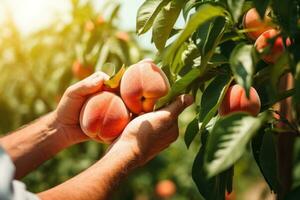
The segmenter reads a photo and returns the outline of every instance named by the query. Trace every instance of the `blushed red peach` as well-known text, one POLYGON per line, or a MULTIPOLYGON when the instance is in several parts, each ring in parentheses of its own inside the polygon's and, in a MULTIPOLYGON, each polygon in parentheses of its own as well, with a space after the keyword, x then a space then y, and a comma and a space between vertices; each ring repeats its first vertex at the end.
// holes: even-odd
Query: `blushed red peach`
POLYGON ((260 99, 258 94, 254 88, 252 87, 250 88, 250 92, 249 99, 247 98, 246 93, 243 87, 237 84, 233 85, 234 86, 229 87, 221 104, 218 111, 220 115, 221 116, 225 116, 231 113, 236 112, 246 112, 252 115, 253 116, 257 116, 260 111, 261 105, 260 99))
POLYGON ((93 67, 89 66, 84 66, 79 60, 75 60, 72 66, 72 72, 74 77, 81 80, 82 79, 86 78, 87 77, 93 73, 94 72, 93 67))
POLYGON ((136 114, 140 114, 140 113, 153 111, 154 106, 157 100, 167 94, 169 90, 169 83, 167 78, 162 70, 152 62, 149 60, 145 60, 131 66, 127 69, 122 78, 120 86, 120 93, 122 98, 129 110, 136 114))
POLYGON ((96 21, 97 25, 102 25, 106 23, 106 22, 103 16, 101 15, 99 15, 96 21))
POLYGON ((92 96, 87 100, 82 109, 80 115, 80 126, 84 133, 90 137, 104 142, 109 143, 119 136, 130 120, 130 115, 125 105, 120 97, 110 92, 104 91, 92 96))
POLYGON ((172 197, 176 192, 176 186, 173 181, 169 180, 163 180, 159 182, 158 182, 155 188, 155 192, 158 197, 163 198, 163 199, 172 197))
POLYGON ((270 29, 272 29, 273 28, 269 25, 271 21, 271 18, 266 15, 265 15, 264 19, 262 19, 255 8, 251 8, 244 14, 243 21, 243 26, 245 29, 249 29, 250 31, 245 34, 250 38, 250 39, 255 40, 264 32, 270 29))
POLYGON ((285 50, 285 45, 287 46, 291 45, 291 43, 290 39, 287 39, 284 46, 283 40, 281 36, 278 36, 280 32, 274 29, 271 29, 261 34, 257 39, 254 45, 258 52, 262 52, 268 47, 270 47, 270 52, 262 56, 262 58, 265 62, 270 63, 275 63, 285 50), (277 37, 274 42, 273 46, 271 48, 270 44, 271 46, 270 39, 277 37))
POLYGON ((120 31, 118 32, 117 32, 115 36, 116 36, 116 38, 122 41, 127 42, 130 40, 130 37, 128 33, 126 32, 120 31))

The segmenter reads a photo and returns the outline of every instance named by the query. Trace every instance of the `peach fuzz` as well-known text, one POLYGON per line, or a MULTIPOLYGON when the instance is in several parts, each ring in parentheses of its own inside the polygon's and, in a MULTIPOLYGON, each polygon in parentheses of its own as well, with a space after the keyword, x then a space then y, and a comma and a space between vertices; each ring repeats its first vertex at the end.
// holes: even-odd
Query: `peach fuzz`
POLYGON ((80 124, 81 128, 85 134, 92 138, 96 140, 106 142, 104 143, 109 143, 119 136, 130 120, 130 114, 127 109, 125 105, 120 97, 110 92, 104 91, 92 96, 87 100, 82 109, 80 115, 80 124))
POLYGON ((264 32, 273 28, 268 24, 271 22, 271 18, 266 15, 265 15, 264 19, 262 19, 255 8, 251 8, 244 14, 243 21, 243 26, 245 29, 249 29, 250 31, 245 34, 250 38, 250 39, 255 40, 264 32))
POLYGON ((163 71, 152 62, 148 59, 131 66, 127 69, 123 76, 121 80, 120 89, 120 93, 122 98, 129 110, 136 114, 153 111, 154 106, 157 100, 167 94, 169 90, 170 86, 168 80, 163 71))
MULTIPOLYGON (((285 49, 285 48, 282 37, 277 35, 281 34, 280 33, 280 32, 274 29, 271 29, 261 34, 257 39, 254 45, 257 51, 261 53, 262 52, 263 52, 265 48, 270 47, 271 43, 270 42, 271 39, 277 37, 275 40, 274 44, 270 49, 269 53, 266 54, 262 56, 262 58, 265 62, 270 63, 275 63, 277 59, 281 56, 285 49)), ((287 39, 285 43, 286 46, 292 45, 290 39, 287 39)))
POLYGON ((225 116, 231 113, 236 112, 246 112, 252 115, 253 116, 257 116, 260 111, 261 105, 260 99, 258 94, 254 88, 252 86, 250 89, 250 95, 249 99, 247 98, 246 93, 243 87, 237 84, 234 85, 230 87, 229 87, 223 100, 220 106, 218 111, 220 115, 221 116, 225 116))

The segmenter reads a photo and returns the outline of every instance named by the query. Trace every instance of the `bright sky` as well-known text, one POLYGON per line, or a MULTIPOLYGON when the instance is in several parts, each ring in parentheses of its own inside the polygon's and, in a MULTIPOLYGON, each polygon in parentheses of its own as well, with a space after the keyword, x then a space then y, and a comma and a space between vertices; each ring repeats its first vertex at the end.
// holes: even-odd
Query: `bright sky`
MULTIPOLYGON (((27 34, 37 30, 42 27, 48 25, 55 17, 60 16, 64 16, 65 11, 70 10, 69 0, 0 0, 0 20, 8 16, 12 16, 15 22, 19 28, 22 33, 27 34)), ((140 5, 145 1, 143 0, 115 0, 122 3, 121 11, 120 16, 122 23, 119 25, 123 28, 127 30, 135 30, 135 23, 137 10, 140 5)), ((143 36, 139 38, 144 45, 153 49, 153 45, 150 44, 151 33, 148 33, 143 36)), ((100 7, 104 0, 90 0, 94 2, 96 7, 100 7)))
MULTIPOLYGON (((64 12, 70 9, 69 0, 14 0, 0 0, 0 9, 1 13, 0 18, 2 18, 6 15, 11 14, 14 20, 17 24, 20 29, 23 33, 29 33, 47 25, 56 16, 63 15, 64 12)), ((127 19, 122 21, 122 26, 127 29, 134 29, 135 23, 136 12, 139 6, 143 1, 141 0, 136 0, 125 3, 127 0, 119 0, 122 4, 121 15, 121 19, 127 19)), ((90 0, 94 2, 96 7, 99 7, 105 1, 101 0, 90 0)))

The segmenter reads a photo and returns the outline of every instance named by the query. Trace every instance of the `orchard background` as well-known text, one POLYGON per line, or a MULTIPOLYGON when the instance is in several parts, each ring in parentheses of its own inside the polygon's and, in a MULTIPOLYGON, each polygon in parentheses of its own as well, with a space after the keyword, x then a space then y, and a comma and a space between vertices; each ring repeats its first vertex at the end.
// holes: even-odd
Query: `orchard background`
MULTIPOLYGON (((195 104, 180 116, 180 137, 172 146, 146 165, 133 173, 122 183, 112 199, 164 199, 158 193, 158 183, 162 180, 170 180, 176 185, 176 190, 168 199, 300 199, 300 143, 299 139, 300 89, 300 35, 299 28, 300 1, 296 0, 214 0, 152 0, 140 1, 140 6, 136 13, 136 21, 129 22, 136 25, 136 30, 126 31, 119 27, 126 19, 119 17, 121 4, 116 1, 106 1, 98 10, 91 1, 69 0, 71 10, 67 14, 69 20, 63 20, 58 16, 51 24, 29 35, 22 35, 12 18, 8 15, 2 23, 0 35, 0 131, 3 135, 54 109, 65 89, 71 84, 97 70, 101 70, 111 75, 117 72, 123 64, 129 66, 146 57, 151 57, 164 70, 171 84, 171 89, 168 95, 157 101, 156 108, 166 105, 176 96, 182 93, 190 93, 195 96, 195 104), (217 112, 228 88, 233 84, 240 84, 248 95, 251 87, 256 89, 260 97, 261 104, 260 115, 254 116, 240 112, 221 117, 217 112), (279 31, 277 36, 267 41, 269 47, 257 52, 253 40, 248 37, 255 29, 243 26, 245 12, 254 6, 261 17, 266 13, 270 20, 267 25, 279 31), (278 37, 284 41, 282 52, 273 63, 263 61, 264 56, 272 52, 271 45, 276 45, 278 37), (152 36, 148 40, 140 40, 140 36, 147 32, 152 36), (152 41, 156 48, 146 49, 152 41)), ((80 172, 101 157, 107 146, 91 141, 65 150, 23 179, 31 191, 38 192, 58 184, 80 172)), ((164 189, 169 189, 165 184, 164 189)))

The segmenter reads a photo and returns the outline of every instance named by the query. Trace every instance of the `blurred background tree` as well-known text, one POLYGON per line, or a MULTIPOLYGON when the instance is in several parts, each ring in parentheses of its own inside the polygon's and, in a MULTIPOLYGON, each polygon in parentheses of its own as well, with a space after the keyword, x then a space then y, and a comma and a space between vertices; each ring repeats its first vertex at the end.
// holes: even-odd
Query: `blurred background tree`
MULTIPOLYGON (((140 46, 134 32, 120 30, 119 25, 125 20, 119 17, 120 4, 115 1, 105 1, 100 10, 96 10, 91 1, 70 0, 71 8, 67 22, 58 18, 49 25, 33 33, 25 36, 21 34, 12 17, 8 16, 1 25, 0 38, 0 133, 5 134, 35 119, 44 114, 52 111, 56 106, 66 88, 73 83, 89 75, 99 69, 111 74, 124 64, 128 66, 146 57, 153 57, 153 52, 140 46)), ((157 199, 201 199, 191 177, 191 170, 195 154, 198 150, 199 141, 195 143, 187 150, 182 137, 186 124, 194 117, 194 113, 189 109, 183 113, 180 119, 181 138, 173 145, 144 167, 137 170, 124 181, 114 195, 113 199, 136 199, 140 200, 157 199), (166 184, 160 188, 158 184, 160 180, 170 179, 174 186, 166 184), (163 197, 163 192, 171 194, 163 197)), ((107 146, 91 141, 74 146, 62 152, 41 166, 34 172, 23 179, 30 191, 38 192, 54 186, 77 174, 99 159, 107 146)), ((250 155, 247 155, 240 161, 234 177, 247 176, 235 186, 241 194, 250 186, 261 180, 261 176, 250 155)))

